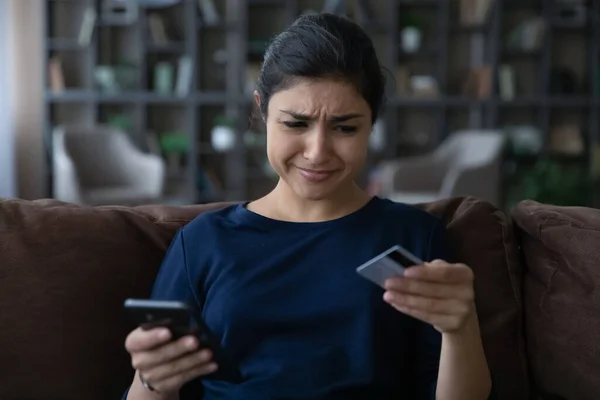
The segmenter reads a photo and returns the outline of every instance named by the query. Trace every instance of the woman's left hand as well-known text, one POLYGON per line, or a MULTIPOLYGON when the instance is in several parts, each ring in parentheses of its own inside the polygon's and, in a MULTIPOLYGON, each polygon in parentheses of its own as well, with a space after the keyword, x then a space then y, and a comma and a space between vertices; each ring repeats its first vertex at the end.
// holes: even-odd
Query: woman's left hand
POLYGON ((460 330, 474 313, 474 290, 473 286, 474 276, 472 270, 465 264, 450 264, 442 260, 435 260, 424 265, 411 267, 406 269, 403 276, 391 278, 386 281, 386 291, 383 298, 399 311, 432 325, 441 333, 448 333, 460 330))

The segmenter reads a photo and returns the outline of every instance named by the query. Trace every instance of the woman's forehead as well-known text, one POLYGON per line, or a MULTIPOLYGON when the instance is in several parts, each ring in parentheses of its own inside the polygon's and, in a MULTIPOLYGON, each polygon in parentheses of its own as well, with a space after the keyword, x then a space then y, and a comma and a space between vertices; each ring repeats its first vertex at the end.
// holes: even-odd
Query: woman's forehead
POLYGON ((269 109, 275 111, 283 110, 312 115, 310 114, 325 112, 329 114, 346 114, 350 112, 359 113, 364 113, 369 107, 365 100, 357 91, 353 85, 348 83, 337 80, 314 80, 302 79, 287 88, 277 92, 272 96, 269 105, 269 109))

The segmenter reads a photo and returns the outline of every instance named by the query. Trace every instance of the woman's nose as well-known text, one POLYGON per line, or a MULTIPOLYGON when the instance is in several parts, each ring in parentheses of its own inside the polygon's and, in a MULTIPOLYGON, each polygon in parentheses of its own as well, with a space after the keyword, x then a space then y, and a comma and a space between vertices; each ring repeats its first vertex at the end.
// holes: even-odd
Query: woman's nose
POLYGON ((331 139, 328 134, 325 127, 317 126, 307 135, 305 135, 306 140, 304 146, 304 150, 303 157, 313 164, 322 164, 328 161, 331 156, 331 139))

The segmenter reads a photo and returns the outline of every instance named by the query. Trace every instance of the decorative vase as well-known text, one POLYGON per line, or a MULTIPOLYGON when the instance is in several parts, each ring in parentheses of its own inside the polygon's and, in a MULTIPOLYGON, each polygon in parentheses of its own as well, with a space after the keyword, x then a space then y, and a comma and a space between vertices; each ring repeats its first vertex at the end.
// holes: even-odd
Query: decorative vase
POLYGON ((422 35, 420 30, 414 27, 407 27, 401 30, 401 43, 403 51, 409 53, 413 53, 419 50, 421 45, 421 39, 422 35))
POLYGON ((211 134, 211 143, 214 150, 221 152, 225 152, 230 150, 234 148, 235 144, 235 131, 231 127, 219 125, 213 127, 211 134))

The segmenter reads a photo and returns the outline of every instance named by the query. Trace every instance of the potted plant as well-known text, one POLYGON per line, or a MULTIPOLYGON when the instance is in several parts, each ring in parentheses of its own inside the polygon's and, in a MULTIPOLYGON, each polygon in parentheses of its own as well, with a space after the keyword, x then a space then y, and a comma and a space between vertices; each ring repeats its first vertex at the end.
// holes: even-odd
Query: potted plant
POLYGON ((407 53, 412 53, 417 52, 421 48, 422 38, 423 20, 416 14, 412 13, 408 13, 405 18, 401 21, 401 46, 403 51, 407 53))
POLYGON ((179 177, 182 164, 182 157, 189 152, 189 141, 185 132, 173 131, 164 133, 160 137, 159 142, 161 150, 165 155, 167 160, 167 168, 171 177, 179 177))
POLYGON ((236 141, 236 129, 234 120, 224 115, 220 115, 215 118, 213 127, 211 133, 211 142, 213 149, 219 152, 226 152, 231 150, 235 147, 236 141))
POLYGON ((563 206, 591 206, 591 198, 592 178, 582 165, 566 165, 548 157, 542 157, 531 167, 518 167, 515 173, 518 182, 509 192, 507 204, 508 209, 513 208, 520 200, 534 200, 542 203, 563 206))

